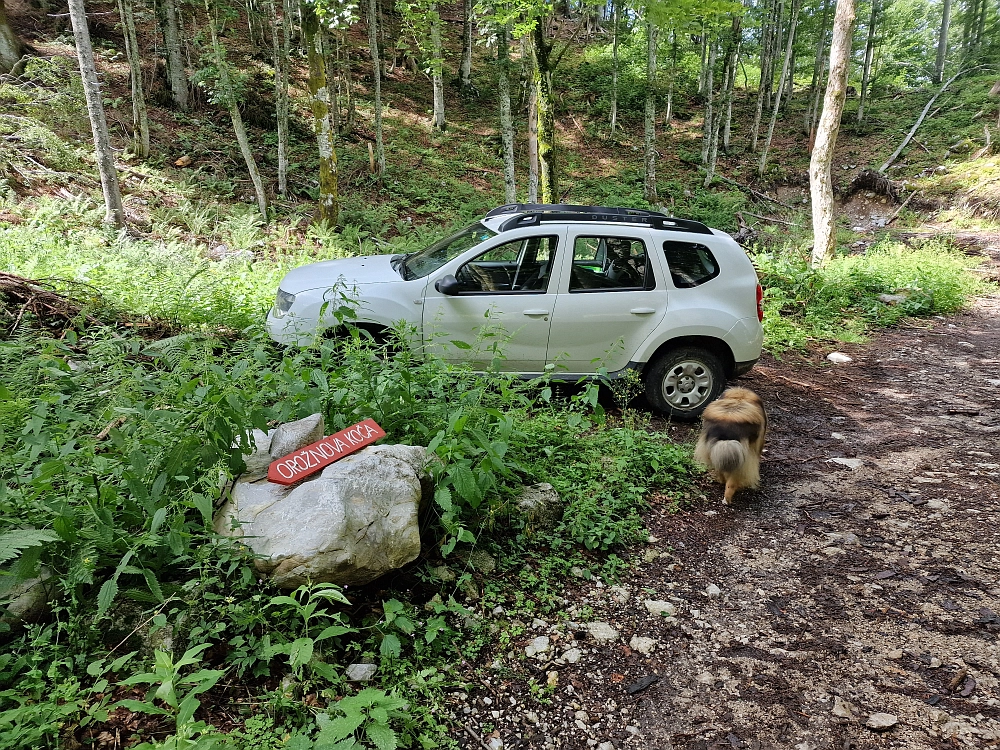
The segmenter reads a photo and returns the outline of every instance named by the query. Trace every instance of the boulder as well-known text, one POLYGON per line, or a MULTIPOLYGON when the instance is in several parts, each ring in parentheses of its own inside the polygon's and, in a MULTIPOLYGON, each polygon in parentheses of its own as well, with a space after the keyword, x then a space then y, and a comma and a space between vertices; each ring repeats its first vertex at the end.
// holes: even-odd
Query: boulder
POLYGON ((10 626, 18 626, 42 622, 48 619, 52 610, 50 599, 52 584, 47 581, 51 576, 51 572, 44 568, 38 577, 22 581, 14 585, 5 597, 9 602, 5 610, 0 611, 0 621, 10 626))
MULTIPOLYGON (((248 476, 237 481, 214 523, 218 534, 238 537, 259 556, 254 566, 281 588, 293 589, 309 581, 356 585, 364 584, 415 559, 421 550, 417 516, 421 495, 420 475, 428 459, 425 448, 401 445, 370 446, 326 467, 318 474, 292 486, 282 486, 248 476)), ((312 433, 301 433, 299 440, 306 440, 312 433)), ((278 434, 271 435, 271 446, 278 434)))
POLYGON ((548 483, 539 483, 529 486, 524 486, 516 502, 517 508, 525 518, 527 522, 543 528, 551 527, 561 519, 564 510, 562 501, 557 491, 548 483))
POLYGON ((273 460, 286 456, 323 438, 324 434, 324 420, 322 414, 316 413, 302 419, 281 425, 274 430, 270 437, 268 452, 273 460))

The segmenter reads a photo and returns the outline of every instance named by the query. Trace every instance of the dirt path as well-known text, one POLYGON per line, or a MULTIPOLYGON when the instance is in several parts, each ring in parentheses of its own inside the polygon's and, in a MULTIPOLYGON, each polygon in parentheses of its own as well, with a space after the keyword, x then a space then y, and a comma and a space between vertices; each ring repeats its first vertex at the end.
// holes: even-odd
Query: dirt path
POLYGON ((843 349, 855 358, 852 364, 765 362, 742 382, 763 395, 772 420, 761 490, 724 509, 719 486, 705 485, 706 503, 682 515, 653 512, 649 526, 654 537, 635 573, 620 588, 582 580, 567 592, 570 623, 527 622, 523 646, 545 647, 513 669, 555 689, 540 701, 529 698, 526 685, 501 658, 493 665, 497 676, 458 700, 457 713, 477 735, 467 747, 668 748, 785 748, 797 750, 864 748, 939 748, 1000 746, 1000 299, 981 299, 970 312, 880 334, 868 346, 843 349), (871 714, 893 714, 896 724, 880 733, 865 726, 871 714), (673 616, 651 616, 646 601, 665 602, 673 616), (858 459, 858 469, 829 460, 833 458, 858 459))

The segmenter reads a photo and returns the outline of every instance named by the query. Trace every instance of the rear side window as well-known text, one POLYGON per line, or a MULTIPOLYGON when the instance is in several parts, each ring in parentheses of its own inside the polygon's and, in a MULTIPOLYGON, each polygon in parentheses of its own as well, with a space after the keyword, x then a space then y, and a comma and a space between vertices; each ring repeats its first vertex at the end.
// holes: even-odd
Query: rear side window
POLYGON ((663 243, 663 248, 674 286, 678 288, 691 288, 703 284, 719 275, 719 266, 714 256, 709 248, 701 244, 688 242, 668 240, 663 243))

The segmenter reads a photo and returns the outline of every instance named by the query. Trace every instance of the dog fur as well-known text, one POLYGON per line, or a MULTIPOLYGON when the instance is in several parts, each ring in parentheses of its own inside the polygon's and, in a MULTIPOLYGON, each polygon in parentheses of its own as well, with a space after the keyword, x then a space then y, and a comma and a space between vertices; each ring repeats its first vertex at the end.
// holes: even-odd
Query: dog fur
POLYGON ((725 483, 724 504, 729 504, 736 492, 744 488, 757 488, 759 484, 759 467, 767 426, 767 416, 761 399, 755 392, 742 388, 730 388, 706 408, 702 417, 703 425, 694 454, 695 460, 709 468, 718 482, 725 483))

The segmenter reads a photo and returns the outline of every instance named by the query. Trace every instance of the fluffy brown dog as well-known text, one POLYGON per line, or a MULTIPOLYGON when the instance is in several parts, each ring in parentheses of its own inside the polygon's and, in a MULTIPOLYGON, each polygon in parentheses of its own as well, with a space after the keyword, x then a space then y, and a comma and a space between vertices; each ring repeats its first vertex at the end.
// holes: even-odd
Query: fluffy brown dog
POLYGON ((725 484, 724 504, 728 504, 738 490, 749 487, 756 488, 759 484, 759 465, 767 427, 767 418, 762 401, 756 393, 744 388, 729 388, 703 412, 703 427, 694 454, 695 459, 713 471, 716 479, 725 484))

